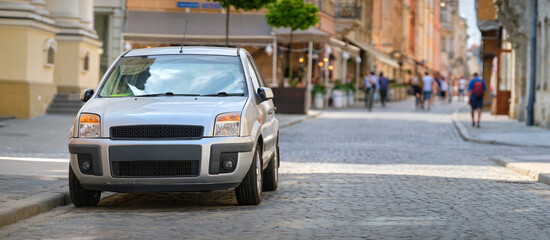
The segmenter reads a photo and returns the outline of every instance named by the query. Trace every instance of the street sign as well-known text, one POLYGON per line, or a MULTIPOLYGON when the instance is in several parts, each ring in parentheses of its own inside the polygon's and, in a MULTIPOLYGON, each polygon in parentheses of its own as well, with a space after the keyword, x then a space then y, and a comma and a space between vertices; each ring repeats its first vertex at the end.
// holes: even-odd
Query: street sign
POLYGON ((199 8, 199 6, 200 6, 198 2, 177 2, 177 7, 180 8, 199 8))
POLYGON ((222 6, 218 3, 212 2, 201 3, 201 8, 210 9, 220 9, 221 7, 222 6))

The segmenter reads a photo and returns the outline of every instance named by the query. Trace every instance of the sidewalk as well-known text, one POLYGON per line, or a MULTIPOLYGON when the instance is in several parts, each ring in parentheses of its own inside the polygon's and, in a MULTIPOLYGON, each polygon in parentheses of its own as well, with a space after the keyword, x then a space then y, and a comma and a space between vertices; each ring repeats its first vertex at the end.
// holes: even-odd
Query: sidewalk
MULTIPOLYGON (((46 212, 56 207, 70 204, 67 181, 69 157, 67 146, 68 142, 68 133, 74 119, 73 115, 63 115, 47 114, 31 119, 17 119, 7 118, 0 120, 0 227, 46 212)), ((308 115, 300 115, 276 114, 281 129, 303 121, 319 116, 320 112, 311 110, 308 115)))
MULTIPOLYGON (((491 115, 485 111, 482 115, 481 128, 475 128, 471 126, 471 121, 470 110, 467 106, 456 111, 453 115, 453 123, 464 140, 477 143, 527 147, 550 148, 550 130, 537 127, 530 127, 525 125, 525 122, 519 122, 511 119, 507 116, 499 116, 491 115)), ((550 155, 524 155, 522 156, 495 156, 490 159, 500 165, 524 175, 526 175, 538 181, 550 184, 550 155)))

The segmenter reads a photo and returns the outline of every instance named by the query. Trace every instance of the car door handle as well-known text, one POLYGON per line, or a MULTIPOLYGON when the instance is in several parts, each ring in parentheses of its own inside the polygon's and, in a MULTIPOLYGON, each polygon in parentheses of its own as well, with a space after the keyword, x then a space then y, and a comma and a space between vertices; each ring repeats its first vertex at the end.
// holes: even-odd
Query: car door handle
POLYGON ((270 115, 274 113, 274 109, 269 109, 267 113, 270 115))

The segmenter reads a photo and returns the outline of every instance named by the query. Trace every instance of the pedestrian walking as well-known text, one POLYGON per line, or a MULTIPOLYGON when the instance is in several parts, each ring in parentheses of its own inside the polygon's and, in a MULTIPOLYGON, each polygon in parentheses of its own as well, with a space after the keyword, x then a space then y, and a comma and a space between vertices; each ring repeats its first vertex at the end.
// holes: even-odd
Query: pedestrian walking
POLYGON ((434 75, 433 82, 434 82, 432 88, 432 96, 434 100, 430 102, 432 107, 435 105, 435 98, 438 96, 440 96, 439 92, 438 92, 441 86, 440 80, 440 76, 439 73, 436 72, 434 75), (435 87, 436 85, 437 87, 437 88, 435 87))
POLYGON ((469 97, 469 103, 471 107, 472 126, 476 127, 475 118, 475 109, 478 113, 477 124, 477 128, 480 128, 480 121, 483 104, 483 99, 485 92, 487 89, 484 80, 479 78, 477 73, 474 73, 474 77, 470 80, 467 88, 469 97))
POLYGON ((465 97, 466 81, 463 76, 462 75, 458 81, 458 97, 463 100, 465 97))
POLYGON ((428 72, 425 72, 425 75, 422 80, 423 82, 423 100, 421 109, 422 108, 423 110, 426 103, 427 101, 427 110, 430 110, 430 108, 432 104, 431 96, 434 89, 434 79, 430 76, 428 72))
POLYGON ((379 90, 381 103, 382 107, 385 107, 385 104, 387 100, 387 95, 389 87, 389 80, 384 76, 383 72, 380 72, 378 82, 379 80, 379 90))
POLYGON ((421 87, 417 76, 416 76, 412 79, 412 83, 413 92, 415 96, 415 107, 418 108, 420 107, 422 99, 421 100, 422 94, 422 89, 421 87))
POLYGON ((445 77, 441 77, 440 84, 440 97, 442 102, 445 102, 447 94, 448 88, 448 83, 445 77))
POLYGON ((368 109, 368 111, 372 111, 372 108, 374 99, 373 97, 375 92, 377 88, 378 79, 374 72, 370 72, 370 75, 365 77, 364 79, 364 83, 366 88, 366 97, 365 102, 368 109))

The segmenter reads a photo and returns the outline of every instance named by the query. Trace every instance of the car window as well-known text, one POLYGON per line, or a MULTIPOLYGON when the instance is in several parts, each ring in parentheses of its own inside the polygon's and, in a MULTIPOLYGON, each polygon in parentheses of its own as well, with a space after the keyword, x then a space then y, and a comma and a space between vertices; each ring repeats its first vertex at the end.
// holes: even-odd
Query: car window
POLYGON ((160 55, 156 56, 125 57, 120 59, 113 68, 102 87, 100 91, 100 97, 114 97, 139 96, 161 94, 169 93, 175 95, 215 95, 222 92, 228 95, 242 96, 246 95, 246 85, 241 64, 239 58, 234 56, 190 55, 160 55))
POLYGON ((251 56, 248 56, 249 61, 252 63, 253 67, 255 70, 259 83, 261 87, 266 87, 266 85, 262 76, 255 62, 252 58, 251 56))
POLYGON ((252 64, 252 62, 249 57, 246 65, 248 69, 252 82, 254 88, 254 92, 256 92, 259 87, 261 86, 257 75, 255 69, 252 64))

